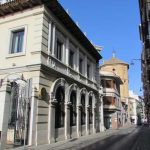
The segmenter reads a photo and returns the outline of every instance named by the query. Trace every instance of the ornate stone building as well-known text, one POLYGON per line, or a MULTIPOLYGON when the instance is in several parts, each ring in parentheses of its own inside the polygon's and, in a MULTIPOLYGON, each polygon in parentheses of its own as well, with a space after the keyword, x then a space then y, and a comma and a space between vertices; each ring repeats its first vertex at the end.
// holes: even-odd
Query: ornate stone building
POLYGON ((119 76, 117 76, 114 72, 110 71, 100 71, 101 83, 101 84, 103 88, 103 100, 104 118, 104 127, 107 129, 116 129, 121 126, 121 105, 120 90, 120 86, 122 83, 122 81, 119 76))
POLYGON ((123 125, 127 123, 129 118, 128 117, 128 99, 129 95, 128 82, 129 82, 128 79, 128 73, 129 65, 121 60, 120 60, 114 56, 114 53, 113 56, 111 59, 104 61, 104 62, 100 67, 101 71, 111 71, 113 72, 120 77, 123 83, 123 84, 120 85, 120 92, 122 107, 121 114, 122 112, 122 120, 121 118, 122 125, 123 125))
POLYGON ((17 145, 30 145, 49 144, 54 142, 72 138, 76 138, 98 132, 101 124, 99 108, 101 104, 99 97, 99 72, 98 63, 101 56, 95 48, 70 17, 57 0, 13 0, 8 2, 4 1, 0 4, 0 48, 1 52, 0 59, 0 107, 0 134, 1 150, 8 145, 6 144, 17 145))

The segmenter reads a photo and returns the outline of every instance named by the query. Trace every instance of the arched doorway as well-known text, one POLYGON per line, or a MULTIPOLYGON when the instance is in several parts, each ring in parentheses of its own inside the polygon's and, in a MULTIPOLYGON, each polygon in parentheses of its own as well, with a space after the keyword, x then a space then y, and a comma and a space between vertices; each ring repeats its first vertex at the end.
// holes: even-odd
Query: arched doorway
POLYGON ((56 141, 64 137, 64 125, 65 121, 64 123, 65 117, 65 106, 64 108, 65 94, 64 87, 60 86, 56 89, 55 97, 57 101, 57 104, 55 106, 55 137, 56 141))
POLYGON ((81 106, 82 104, 81 111, 81 135, 85 135, 86 133, 86 125, 85 127, 86 118, 85 105, 85 94, 81 94, 81 106))
POLYGON ((76 104, 77 103, 76 98, 76 91, 72 91, 70 95, 70 100, 71 104, 70 109, 70 134, 71 138, 78 136, 77 135, 77 130, 76 132, 77 127, 76 129, 77 119, 76 104))

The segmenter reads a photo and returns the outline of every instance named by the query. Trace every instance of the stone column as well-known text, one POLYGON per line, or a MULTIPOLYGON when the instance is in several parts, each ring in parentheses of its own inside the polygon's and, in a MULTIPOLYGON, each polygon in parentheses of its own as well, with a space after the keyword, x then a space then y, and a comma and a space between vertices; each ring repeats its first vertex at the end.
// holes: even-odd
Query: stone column
POLYGON ((1 88, 0 89, 0 108, 1 106, 0 111, 0 129, 1 135, 0 140, 1 144, 0 142, 0 148, 1 150, 5 149, 5 146, 7 141, 7 137, 8 123, 9 114, 10 100, 11 98, 10 97, 11 87, 9 82, 8 81, 4 81, 1 88))
POLYGON ((30 117, 29 127, 30 125, 29 130, 29 145, 37 145, 37 131, 36 122, 37 108, 38 93, 38 92, 36 88, 32 89, 31 106, 30 117))
POLYGON ((78 104, 77 107, 77 137, 80 137, 81 135, 81 109, 82 105, 80 104, 78 104))
POLYGON ((100 96, 100 132, 103 132, 104 130, 104 116, 103 103, 103 96, 100 96))
POLYGON ((94 106, 93 109, 93 133, 96 133, 96 106, 94 106))
POLYGON ((48 122, 49 128, 48 126, 49 131, 49 135, 48 133, 49 139, 49 143, 54 143, 55 141, 55 105, 57 104, 57 100, 52 98, 50 101, 49 108, 49 118, 48 122))
POLYGON ((65 102, 65 139, 70 139, 70 108, 71 102, 67 102, 66 104, 65 102))
POLYGON ((90 105, 87 105, 86 108, 86 135, 89 135, 89 113, 90 105))

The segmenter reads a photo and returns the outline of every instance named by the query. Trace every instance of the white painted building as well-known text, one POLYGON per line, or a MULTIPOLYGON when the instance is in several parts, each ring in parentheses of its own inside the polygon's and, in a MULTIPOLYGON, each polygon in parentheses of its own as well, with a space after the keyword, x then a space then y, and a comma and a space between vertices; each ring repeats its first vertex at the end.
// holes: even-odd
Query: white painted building
POLYGON ((129 100, 130 106, 129 111, 129 115, 131 123, 137 124, 137 105, 139 102, 139 98, 137 94, 136 94, 131 90, 129 90, 129 100))
POLYGON ((101 105, 99 93, 99 72, 98 63, 101 56, 95 48, 70 17, 57 0, 15 0, 0 5, 0 66, 0 107, 0 134, 1 150, 9 144, 14 145, 33 145, 48 144, 67 139, 94 134, 100 131, 102 122, 100 115, 101 105))

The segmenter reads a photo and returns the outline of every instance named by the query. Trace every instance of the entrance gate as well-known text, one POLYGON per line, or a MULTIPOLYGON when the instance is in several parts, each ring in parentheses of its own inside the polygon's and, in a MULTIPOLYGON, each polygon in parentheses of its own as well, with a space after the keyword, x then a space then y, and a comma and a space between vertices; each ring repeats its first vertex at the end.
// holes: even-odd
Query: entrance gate
POLYGON ((17 79, 11 83, 11 94, 9 112, 8 126, 7 135, 7 143, 8 145, 17 146, 21 146, 26 145, 28 144, 28 140, 29 122, 30 113, 30 109, 31 91, 32 93, 31 86, 31 80, 27 80, 27 81, 21 79, 17 79))

